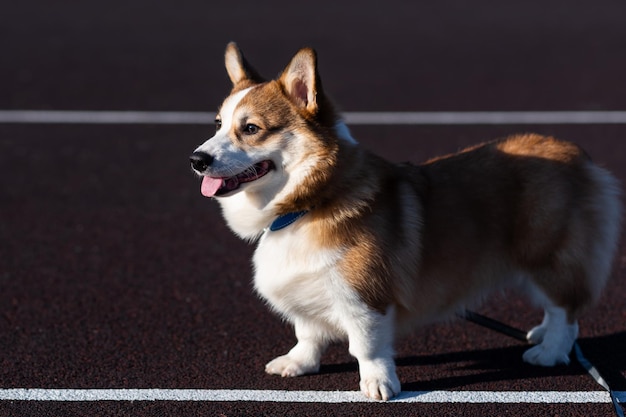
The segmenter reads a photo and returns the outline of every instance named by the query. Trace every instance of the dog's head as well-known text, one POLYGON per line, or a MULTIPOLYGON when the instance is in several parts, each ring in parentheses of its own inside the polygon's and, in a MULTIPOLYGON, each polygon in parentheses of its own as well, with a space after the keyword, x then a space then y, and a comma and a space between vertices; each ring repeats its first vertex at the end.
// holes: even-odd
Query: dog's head
POLYGON ((234 42, 227 46, 225 57, 226 68, 233 87, 231 93, 225 100, 216 115, 216 134, 197 148, 190 158, 193 170, 203 177, 202 192, 205 196, 226 197, 242 192, 260 195, 265 204, 280 195, 280 204, 289 210, 311 203, 305 200, 322 187, 335 161, 338 145, 337 125, 338 119, 329 101, 323 93, 317 67, 315 51, 309 48, 299 50, 278 78, 270 81, 264 81, 248 63, 234 42))

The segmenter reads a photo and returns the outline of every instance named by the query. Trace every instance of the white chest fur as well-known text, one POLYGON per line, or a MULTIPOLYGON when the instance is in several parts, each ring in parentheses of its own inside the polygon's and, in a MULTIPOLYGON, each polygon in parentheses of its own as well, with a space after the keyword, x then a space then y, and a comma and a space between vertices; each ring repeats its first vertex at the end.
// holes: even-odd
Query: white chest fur
POLYGON ((275 232, 267 232, 260 241, 254 256, 255 276, 255 287, 259 294, 267 300, 272 307, 291 321, 298 317, 320 322, 335 328, 340 328, 343 314, 341 310, 359 299, 353 290, 346 284, 337 267, 337 263, 341 258, 343 250, 339 248, 332 249, 315 247, 308 243, 301 228, 291 227, 275 232))

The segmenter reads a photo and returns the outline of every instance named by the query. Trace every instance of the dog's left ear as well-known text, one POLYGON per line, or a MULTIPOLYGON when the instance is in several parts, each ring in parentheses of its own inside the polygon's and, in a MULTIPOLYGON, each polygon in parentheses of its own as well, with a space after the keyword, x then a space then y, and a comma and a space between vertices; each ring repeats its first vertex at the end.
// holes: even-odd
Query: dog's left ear
POLYGON ((317 70, 317 59, 316 52, 310 48, 303 48, 297 52, 280 76, 279 81, 283 86, 291 100, 298 106, 313 114, 317 113, 318 109, 318 93, 321 93, 321 84, 317 70))

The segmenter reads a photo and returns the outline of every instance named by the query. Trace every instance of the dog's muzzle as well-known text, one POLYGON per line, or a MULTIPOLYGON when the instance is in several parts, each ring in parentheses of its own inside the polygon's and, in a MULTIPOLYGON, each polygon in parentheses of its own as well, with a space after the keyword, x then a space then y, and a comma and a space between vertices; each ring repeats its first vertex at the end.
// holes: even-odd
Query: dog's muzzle
POLYGON ((213 163, 214 157, 204 152, 196 151, 190 156, 190 160, 192 168, 201 174, 203 172, 213 163))

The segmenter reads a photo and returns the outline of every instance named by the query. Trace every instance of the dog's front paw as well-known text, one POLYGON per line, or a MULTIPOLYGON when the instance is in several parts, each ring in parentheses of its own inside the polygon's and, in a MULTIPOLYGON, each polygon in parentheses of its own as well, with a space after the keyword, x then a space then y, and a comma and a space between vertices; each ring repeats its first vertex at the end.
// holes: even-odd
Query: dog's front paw
POLYGON ((288 355, 285 355, 278 357, 271 361, 266 365, 265 370, 268 374, 272 374, 279 375, 283 377, 293 377, 318 372, 319 368, 319 364, 308 364, 297 360, 288 355))
POLYGON ((380 364, 369 364, 364 366, 361 364, 361 374, 360 389, 367 397, 372 399, 386 401, 400 393, 401 389, 401 384, 395 372, 395 368, 393 365, 389 366, 385 366, 380 364))
POLYGON ((377 378, 369 377, 361 380, 360 385, 361 391, 370 399, 386 401, 400 393, 400 383, 397 377, 394 374, 391 379, 383 378, 377 378))

